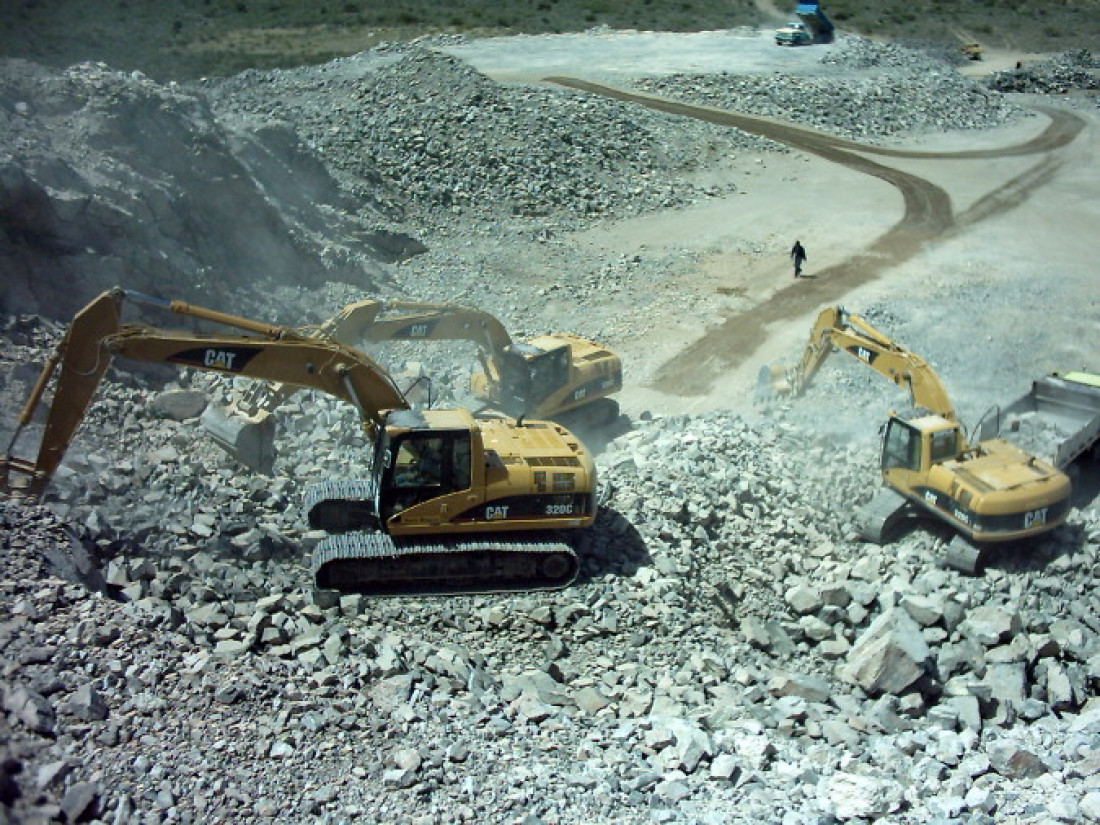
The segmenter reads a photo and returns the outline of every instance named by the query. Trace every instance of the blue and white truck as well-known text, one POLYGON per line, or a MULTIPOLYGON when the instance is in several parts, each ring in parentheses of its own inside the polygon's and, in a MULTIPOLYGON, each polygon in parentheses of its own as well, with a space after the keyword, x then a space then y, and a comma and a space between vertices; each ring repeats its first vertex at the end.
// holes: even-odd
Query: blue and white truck
POLYGON ((776 44, 794 46, 833 42, 835 28, 817 2, 803 2, 798 4, 796 11, 796 19, 776 31, 775 36, 776 44))

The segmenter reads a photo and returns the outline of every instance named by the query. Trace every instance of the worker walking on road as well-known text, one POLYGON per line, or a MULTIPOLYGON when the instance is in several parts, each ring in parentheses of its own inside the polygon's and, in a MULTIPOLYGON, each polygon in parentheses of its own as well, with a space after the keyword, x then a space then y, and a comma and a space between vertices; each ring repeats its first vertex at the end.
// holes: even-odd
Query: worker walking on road
POLYGON ((794 278, 800 278, 803 264, 807 259, 807 255, 805 249, 797 239, 790 252, 790 256, 794 264, 794 278))

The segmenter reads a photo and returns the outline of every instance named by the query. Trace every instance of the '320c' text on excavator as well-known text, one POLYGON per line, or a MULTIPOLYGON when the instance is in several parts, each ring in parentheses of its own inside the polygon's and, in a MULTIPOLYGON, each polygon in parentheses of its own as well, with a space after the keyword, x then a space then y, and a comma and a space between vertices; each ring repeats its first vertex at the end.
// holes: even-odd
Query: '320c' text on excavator
POLYGON ((368 478, 326 481, 310 489, 305 496, 310 527, 331 532, 314 551, 313 570, 318 587, 367 594, 487 592, 560 588, 576 577, 577 559, 563 532, 592 525, 597 511, 594 461, 582 442, 559 424, 535 420, 520 422, 506 417, 477 419, 467 410, 414 410, 390 378, 369 356, 318 332, 270 325, 186 304, 115 289, 101 294, 76 315, 31 392, 6 455, 0 461, 0 488, 40 497, 63 458, 114 355, 319 390, 354 405, 374 446, 368 478), (120 322, 125 299, 242 331, 230 334, 203 334, 120 322), (56 380, 36 461, 12 455, 20 431, 30 422, 56 372, 56 380))
MULTIPOLYGON (((846 312, 841 306, 821 311, 799 363, 788 367, 764 367, 760 380, 775 394, 800 394, 833 349, 843 350, 910 393, 913 410, 905 414, 891 413, 885 431, 881 461, 884 489, 859 513, 860 529, 866 538, 879 542, 896 522, 914 507, 947 522, 969 541, 980 544, 1027 538, 1052 530, 1064 522, 1070 505, 1070 478, 1053 466, 998 438, 969 444, 947 394, 935 372, 923 359, 896 344, 861 318, 846 312)), ((949 564, 971 572, 978 562, 979 550, 965 543, 951 542, 949 564)))

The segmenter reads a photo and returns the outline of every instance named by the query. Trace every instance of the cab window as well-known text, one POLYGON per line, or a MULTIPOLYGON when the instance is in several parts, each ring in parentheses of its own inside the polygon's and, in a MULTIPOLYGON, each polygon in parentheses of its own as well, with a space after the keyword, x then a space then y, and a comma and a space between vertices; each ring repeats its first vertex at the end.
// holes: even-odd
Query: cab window
POLYGON ((571 350, 569 346, 562 346, 540 355, 531 361, 532 388, 540 397, 544 397, 563 386, 567 381, 569 377, 570 356, 571 350))
POLYGON ((957 440, 958 434, 956 430, 944 430, 932 434, 931 439, 931 462, 939 462, 951 459, 956 457, 958 453, 957 446, 957 440))
POLYGON ((920 440, 919 433, 900 420, 895 418, 889 422, 884 444, 882 459, 882 469, 901 468, 916 471, 920 469, 920 440))
POLYGON ((471 488, 471 447, 469 431, 414 432, 404 435, 391 447, 392 465, 386 472, 380 496, 380 515, 387 520, 406 509, 438 497, 471 488))
POLYGON ((468 433, 454 432, 438 434, 428 433, 424 434, 414 433, 407 436, 399 443, 394 463, 393 486, 399 488, 436 488, 434 494, 443 494, 469 488, 471 483, 471 450, 468 433))

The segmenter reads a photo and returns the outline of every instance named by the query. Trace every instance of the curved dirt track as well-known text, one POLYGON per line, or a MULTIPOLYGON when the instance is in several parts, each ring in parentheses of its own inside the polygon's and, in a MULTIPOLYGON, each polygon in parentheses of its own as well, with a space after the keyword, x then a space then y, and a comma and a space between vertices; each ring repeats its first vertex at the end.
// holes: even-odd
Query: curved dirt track
POLYGON ((1085 128, 1085 120, 1060 109, 1037 107, 1051 122, 1037 137, 1010 147, 941 153, 875 147, 765 119, 629 92, 572 77, 546 77, 547 82, 644 106, 675 115, 690 117, 756 134, 881 179, 897 188, 905 200, 902 218, 861 252, 818 272, 816 277, 789 284, 749 311, 731 316, 657 369, 651 387, 665 393, 683 396, 706 395, 716 378, 746 361, 764 338, 768 325, 806 315, 824 304, 835 303, 856 287, 862 286, 926 248, 928 244, 1021 204, 1030 193, 1050 180, 1061 164, 1053 154, 982 197, 966 210, 956 216, 948 192, 929 181, 864 157, 868 153, 886 157, 966 160, 1044 154, 1069 144, 1085 128))

